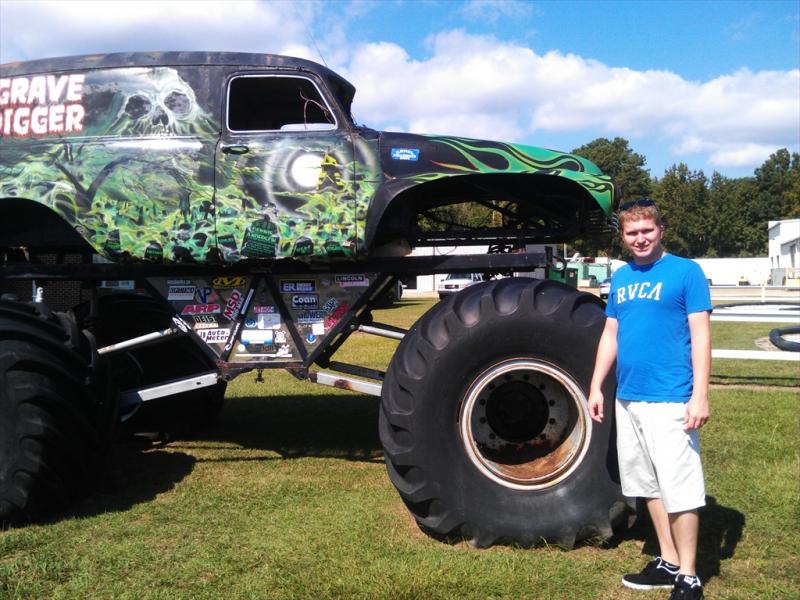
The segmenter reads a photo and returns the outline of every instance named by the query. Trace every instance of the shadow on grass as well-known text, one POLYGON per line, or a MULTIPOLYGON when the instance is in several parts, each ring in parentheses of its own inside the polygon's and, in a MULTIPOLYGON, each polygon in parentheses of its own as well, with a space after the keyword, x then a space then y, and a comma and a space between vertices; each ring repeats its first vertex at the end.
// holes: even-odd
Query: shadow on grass
MULTIPOLYGON (((706 506, 699 509, 700 525, 697 556, 697 570, 700 577, 705 582, 720 574, 720 562, 733 557, 737 546, 742 537, 745 524, 745 515, 735 509, 720 505, 713 496, 706 496, 706 506)), ((634 526, 623 534, 612 539, 610 546, 615 547, 623 541, 632 539, 644 541, 642 553, 651 557, 658 556, 660 552, 658 542, 644 502, 639 501, 637 508, 638 517, 634 526)), ((634 571, 643 565, 632 565, 630 570, 634 571)))
POLYGON ((315 457, 329 457, 368 462, 383 462, 382 451, 378 433, 379 399, 371 396, 357 395, 293 395, 282 397, 240 397, 228 399, 224 411, 214 429, 206 436, 197 436, 191 439, 231 442, 246 448, 274 451, 284 458, 315 457))
POLYGON ((711 376, 710 383, 715 385, 724 386, 757 385, 772 386, 791 388, 796 388, 798 384, 798 378, 795 376, 774 376, 766 375, 755 377, 748 375, 743 375, 739 376, 735 375, 713 374, 711 376))

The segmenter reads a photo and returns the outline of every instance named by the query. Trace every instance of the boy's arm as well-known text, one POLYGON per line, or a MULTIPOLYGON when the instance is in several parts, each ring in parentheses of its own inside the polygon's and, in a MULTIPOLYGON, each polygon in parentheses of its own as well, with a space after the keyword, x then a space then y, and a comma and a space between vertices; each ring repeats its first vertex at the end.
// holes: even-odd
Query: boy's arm
POLYGON ((615 318, 607 317, 604 329, 598 345, 593 375, 590 387, 590 394, 588 400, 588 408, 591 418, 598 422, 602 422, 603 416, 604 397, 601 388, 617 355, 617 340, 618 322, 615 318))
POLYGON ((684 420, 687 429, 698 429, 706 423, 709 417, 710 411, 708 399, 708 390, 711 362, 711 349, 710 316, 708 310, 688 314, 688 320, 690 331, 693 374, 693 392, 691 398, 687 404, 684 420))

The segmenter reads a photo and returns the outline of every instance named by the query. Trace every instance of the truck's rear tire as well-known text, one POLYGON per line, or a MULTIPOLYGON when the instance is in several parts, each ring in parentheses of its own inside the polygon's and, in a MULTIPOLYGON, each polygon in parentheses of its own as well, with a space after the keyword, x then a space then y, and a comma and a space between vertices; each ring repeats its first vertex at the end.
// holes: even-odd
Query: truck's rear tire
POLYGON ((411 329, 400 344, 384 380, 380 420, 380 433, 390 478, 420 526, 433 535, 452 541, 467 539, 480 548, 501 542, 529 546, 544 540, 567 547, 587 537, 609 538, 616 524, 626 522, 627 506, 620 492, 613 429, 614 383, 606 383, 605 421, 598 425, 589 418, 586 401, 597 343, 605 321, 601 302, 595 297, 554 282, 518 278, 477 284, 434 306, 411 329))
POLYGON ((116 390, 111 386, 105 361, 98 356, 90 338, 78 329, 71 314, 52 313, 43 305, 0 300, 0 522, 7 523, 36 519, 69 506, 91 486, 116 431, 116 390))
MULTIPOLYGON (((123 424, 123 431, 130 433, 149 432, 180 436, 206 428, 215 421, 223 406, 226 384, 222 382, 212 386, 143 403, 137 412, 123 424)), ((216 365, 189 339, 179 339, 162 344, 110 354, 116 378, 121 389, 139 387, 214 369, 216 365)), ((81 305, 79 314, 94 332, 100 347, 170 327, 174 315, 168 308, 149 296, 133 293, 118 293, 99 298, 99 319, 91 324, 88 319, 89 305, 81 305)))

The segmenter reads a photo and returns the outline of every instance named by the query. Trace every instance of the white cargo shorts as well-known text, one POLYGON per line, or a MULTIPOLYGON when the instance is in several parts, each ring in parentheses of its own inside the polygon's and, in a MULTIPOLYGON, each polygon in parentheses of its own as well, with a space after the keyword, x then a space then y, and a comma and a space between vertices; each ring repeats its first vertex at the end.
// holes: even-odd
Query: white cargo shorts
POLYGON ((667 512, 676 513, 691 510, 705 505, 705 485, 700 454, 698 430, 686 430, 684 424, 686 403, 631 401, 617 399, 616 408, 617 443, 622 489, 623 494, 628 497, 661 498, 667 512))

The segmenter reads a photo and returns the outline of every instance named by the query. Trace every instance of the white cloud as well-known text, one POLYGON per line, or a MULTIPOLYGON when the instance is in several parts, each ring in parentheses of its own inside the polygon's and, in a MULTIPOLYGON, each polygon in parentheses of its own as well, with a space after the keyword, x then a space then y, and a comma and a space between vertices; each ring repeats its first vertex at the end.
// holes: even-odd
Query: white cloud
MULTIPOLYGON (((630 69, 555 50, 540 54, 525 45, 457 29, 433 34, 426 40, 427 57, 415 59, 399 44, 381 41, 355 45, 349 35, 359 24, 360 15, 377 10, 376 4, 357 1, 346 5, 341 18, 330 19, 330 5, 313 2, 262 2, 254 0, 233 0, 226 2, 166 2, 121 0, 114 2, 0 2, 0 62, 63 55, 131 50, 215 50, 282 53, 319 61, 320 50, 330 66, 352 81, 358 88, 353 111, 359 121, 378 128, 450 134, 536 143, 542 137, 586 135, 586 142, 601 135, 629 137, 635 147, 645 142, 669 149, 676 161, 695 155, 718 167, 754 167, 781 146, 800 151, 800 70, 754 72, 744 69, 706 81, 690 81, 671 71, 630 69)), ((464 16, 488 20, 493 15, 512 15, 532 9, 528 3, 500 2, 467 2, 461 7, 464 16)))
POLYGON ((527 19, 534 13, 534 6, 530 1, 518 0, 470 0, 464 4, 459 11, 467 20, 493 23, 502 18, 527 19))

